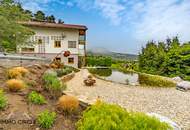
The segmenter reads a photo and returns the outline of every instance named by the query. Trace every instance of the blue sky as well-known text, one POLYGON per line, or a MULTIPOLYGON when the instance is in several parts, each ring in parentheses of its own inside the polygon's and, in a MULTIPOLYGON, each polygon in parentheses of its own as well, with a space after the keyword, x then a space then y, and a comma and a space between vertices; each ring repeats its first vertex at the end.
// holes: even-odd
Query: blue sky
POLYGON ((22 4, 25 9, 28 9, 34 12, 38 10, 42 10, 49 15, 53 14, 57 18, 63 19, 65 23, 78 24, 82 24, 86 25, 89 29, 87 38, 88 44, 88 48, 97 47, 101 47, 106 48, 112 51, 127 53, 137 54, 140 50, 142 46, 146 44, 146 41, 151 40, 156 40, 163 41, 168 37, 172 37, 178 35, 182 42, 190 41, 190 0, 19 0, 22 4))

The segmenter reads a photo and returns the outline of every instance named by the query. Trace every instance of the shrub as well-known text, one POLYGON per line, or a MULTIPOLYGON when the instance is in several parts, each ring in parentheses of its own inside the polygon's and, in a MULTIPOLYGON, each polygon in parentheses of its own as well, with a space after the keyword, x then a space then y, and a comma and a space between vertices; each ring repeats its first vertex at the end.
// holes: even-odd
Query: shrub
POLYGON ((52 96, 56 96, 57 97, 61 95, 62 94, 62 90, 66 89, 66 85, 61 82, 57 77, 51 74, 46 74, 44 75, 43 76, 43 80, 45 85, 45 89, 49 91, 52 96))
POLYGON ((61 69, 57 70, 57 76, 59 77, 72 73, 72 69, 68 68, 64 68, 66 69, 61 69))
POLYGON ((0 110, 5 108, 6 107, 8 103, 7 98, 6 98, 4 93, 3 90, 0 90, 0 110))
POLYGON ((16 68, 9 69, 8 72, 8 77, 9 79, 16 78, 20 78, 20 77, 25 75, 25 74, 29 72, 26 68, 22 67, 14 67, 16 68))
POLYGON ((46 102, 46 101, 44 97, 40 94, 34 91, 32 91, 28 96, 28 100, 33 103, 35 104, 39 104, 39 105, 47 103, 46 102))
POLYGON ((146 74, 142 73, 140 73, 139 76, 139 83, 143 85, 149 86, 160 87, 176 87, 176 84, 172 81, 167 79, 167 78, 155 75, 146 74))
POLYGON ((63 95, 63 96, 59 98, 58 103, 58 108, 62 110, 64 112, 69 114, 76 111, 77 110, 79 106, 79 102, 77 98, 72 96, 63 95))
POLYGON ((98 75, 98 76, 102 76, 107 77, 111 75, 112 74, 112 70, 108 68, 102 68, 104 69, 100 68, 92 68, 88 69, 90 73, 98 75))
POLYGON ((11 79, 7 81, 6 84, 10 91, 18 91, 24 89, 26 87, 25 83, 21 80, 15 79, 11 79))
POLYGON ((37 121, 40 126, 40 127, 48 129, 52 127, 56 118, 56 113, 54 112, 50 112, 47 110, 46 110, 39 114, 38 118, 37 116, 37 121))
POLYGON ((162 123, 157 119, 153 117, 150 117, 142 113, 127 112, 127 111, 119 106, 115 105, 106 104, 106 103, 99 102, 94 105, 90 106, 83 114, 82 118, 77 122, 77 129, 80 130, 171 130, 171 128, 168 124, 164 123, 162 123))

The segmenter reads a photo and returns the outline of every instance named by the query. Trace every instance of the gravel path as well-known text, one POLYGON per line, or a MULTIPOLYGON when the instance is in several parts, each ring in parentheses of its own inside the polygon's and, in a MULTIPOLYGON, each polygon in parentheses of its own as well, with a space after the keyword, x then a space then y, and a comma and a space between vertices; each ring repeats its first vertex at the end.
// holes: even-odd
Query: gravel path
POLYGON ((88 75, 88 71, 84 69, 77 73, 76 73, 75 77, 67 83, 68 88, 67 93, 71 93, 79 98, 87 99, 85 100, 93 101, 98 98, 98 97, 104 101, 111 103, 119 104, 120 105, 128 110, 144 112, 152 112, 160 114, 164 116, 168 117, 179 124, 180 126, 186 130, 190 130, 190 92, 184 92, 177 90, 174 88, 150 88, 136 87, 119 84, 113 83, 98 79, 96 79, 97 84, 93 87, 88 87, 84 86, 83 81, 87 76, 88 75))

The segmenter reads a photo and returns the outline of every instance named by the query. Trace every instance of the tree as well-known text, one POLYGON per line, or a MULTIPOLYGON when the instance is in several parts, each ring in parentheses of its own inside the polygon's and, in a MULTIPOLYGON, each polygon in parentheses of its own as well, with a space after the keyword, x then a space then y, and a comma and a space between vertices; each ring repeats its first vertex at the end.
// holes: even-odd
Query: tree
POLYGON ((37 11, 34 15, 34 19, 37 21, 45 21, 46 19, 45 14, 41 11, 37 11))
POLYGON ((59 24, 63 24, 65 22, 61 20, 63 19, 59 19, 58 22, 59 24))
POLYGON ((46 19, 47 22, 51 23, 55 23, 55 18, 52 14, 51 16, 47 16, 46 19))
POLYGON ((17 4, 12 0, 3 0, 1 1, 0 2, 0 40, 0 45, 3 50, 8 52, 11 51, 16 51, 17 45, 19 45, 26 44, 26 40, 33 34, 34 34, 30 29, 18 23, 18 21, 27 21, 32 18, 27 14, 22 12, 24 11, 22 10, 21 9, 21 5, 17 4))
POLYGON ((172 39, 168 38, 166 41, 166 43, 162 42, 158 42, 158 44, 154 42, 148 42, 145 48, 142 48, 142 50, 140 54, 139 55, 139 70, 142 72, 167 76, 171 77, 178 76, 179 76, 184 79, 189 80, 190 80, 190 43, 186 43, 181 45, 177 36, 172 39))

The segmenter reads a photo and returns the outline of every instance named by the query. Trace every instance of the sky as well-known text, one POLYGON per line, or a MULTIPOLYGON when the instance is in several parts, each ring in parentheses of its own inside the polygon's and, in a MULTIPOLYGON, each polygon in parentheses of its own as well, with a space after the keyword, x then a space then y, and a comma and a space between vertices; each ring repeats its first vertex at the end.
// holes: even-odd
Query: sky
POLYGON ((22 3, 23 8, 28 9, 34 12, 34 13, 38 10, 42 10, 48 15, 52 14, 58 19, 62 19, 65 23, 72 24, 80 24, 88 26, 87 37, 87 42, 88 48, 100 47, 108 49, 111 51, 123 53, 138 54, 141 49, 146 43, 146 42, 151 40, 158 41, 164 41, 167 37, 171 37, 178 36, 181 42, 185 42, 190 41, 190 0, 18 0, 22 3))

